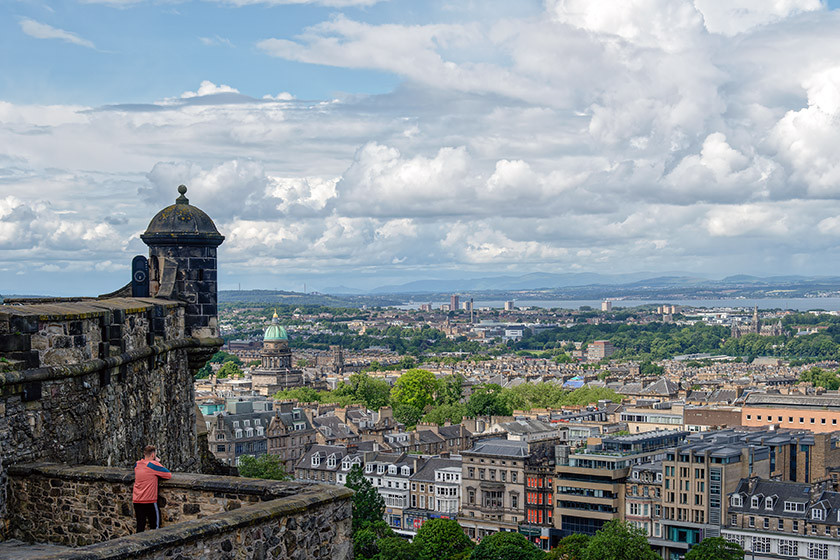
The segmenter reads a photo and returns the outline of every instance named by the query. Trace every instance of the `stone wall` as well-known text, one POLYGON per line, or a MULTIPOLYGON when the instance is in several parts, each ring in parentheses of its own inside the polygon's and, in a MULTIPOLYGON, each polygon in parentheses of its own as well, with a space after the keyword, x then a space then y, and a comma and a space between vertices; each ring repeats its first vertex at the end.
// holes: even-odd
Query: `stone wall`
POLYGON ((9 467, 11 536, 26 541, 46 542, 83 547, 49 557, 56 560, 77 558, 96 559, 136 558, 141 559, 255 558, 348 559, 352 556, 351 530, 352 492, 345 488, 325 485, 176 473, 172 480, 161 482, 163 529, 132 535, 134 522, 131 501, 133 471, 100 467, 71 467, 59 465, 26 465, 9 467))
MULTIPOLYGON (((44 461, 77 464, 132 466, 141 455, 141 448, 149 443, 157 446, 161 457, 172 470, 199 471, 200 464, 196 432, 196 412, 192 383, 194 372, 218 349, 222 340, 184 337, 184 309, 181 303, 158 299, 119 298, 98 300, 64 301, 18 306, 0 305, 0 488, 5 490, 4 464, 44 461)), ((6 523, 4 492, 0 494, 0 534, 6 523)))

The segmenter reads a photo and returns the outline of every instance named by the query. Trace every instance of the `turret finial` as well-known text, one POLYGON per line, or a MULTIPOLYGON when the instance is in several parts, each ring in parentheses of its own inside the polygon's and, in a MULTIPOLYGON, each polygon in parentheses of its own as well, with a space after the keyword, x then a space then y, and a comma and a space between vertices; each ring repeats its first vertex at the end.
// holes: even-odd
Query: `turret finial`
POLYGON ((177 188, 180 195, 176 200, 176 204, 189 204, 189 199, 184 195, 187 191, 187 187, 185 185, 181 185, 177 188))

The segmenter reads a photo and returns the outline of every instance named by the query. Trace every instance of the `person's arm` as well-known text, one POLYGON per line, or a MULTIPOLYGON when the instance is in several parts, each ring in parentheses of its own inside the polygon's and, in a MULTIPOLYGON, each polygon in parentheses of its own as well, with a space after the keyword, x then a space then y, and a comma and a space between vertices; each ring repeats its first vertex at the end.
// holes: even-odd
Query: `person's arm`
POLYGON ((164 479, 172 479, 172 473, 167 469, 160 464, 154 461, 149 461, 148 466, 159 478, 164 479))

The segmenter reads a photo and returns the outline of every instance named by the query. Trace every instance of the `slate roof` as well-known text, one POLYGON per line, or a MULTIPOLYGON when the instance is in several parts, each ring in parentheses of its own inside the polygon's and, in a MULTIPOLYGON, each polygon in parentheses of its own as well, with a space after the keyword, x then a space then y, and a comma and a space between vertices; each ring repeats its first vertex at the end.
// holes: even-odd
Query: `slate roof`
POLYGON ((667 378, 664 377, 644 388, 644 394, 650 394, 662 396, 674 395, 679 392, 679 385, 667 378))
POLYGON ((749 406, 800 407, 823 408, 840 408, 840 394, 835 393, 831 394, 813 395, 787 395, 764 393, 750 393, 745 400, 745 404, 749 406))
POLYGON ((519 435, 524 435, 537 433, 552 432, 557 431, 556 427, 548 423, 538 420, 526 418, 510 422, 500 423, 499 426, 510 434, 519 435))
POLYGON ((424 482, 435 482, 435 471, 443 468, 452 467, 460 468, 462 464, 462 461, 458 459, 432 458, 427 460, 417 472, 409 478, 413 481, 424 482))
POLYGON ((487 455, 526 458, 529 454, 528 442, 515 441, 500 439, 488 439, 475 444, 473 448, 467 451, 461 452, 464 454, 487 455))

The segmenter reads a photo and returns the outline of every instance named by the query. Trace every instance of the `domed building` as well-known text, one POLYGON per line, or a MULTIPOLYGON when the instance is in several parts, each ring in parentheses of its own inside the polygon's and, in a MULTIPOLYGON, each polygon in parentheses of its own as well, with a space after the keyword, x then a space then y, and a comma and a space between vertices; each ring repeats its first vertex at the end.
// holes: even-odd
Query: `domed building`
POLYGON ((270 396, 279 391, 295 387, 303 386, 304 382, 302 370, 292 368, 292 356, 286 331, 279 323, 279 319, 275 311, 270 325, 265 330, 263 341, 263 348, 260 355, 261 359, 261 366, 252 372, 252 387, 254 391, 262 395, 270 396))

